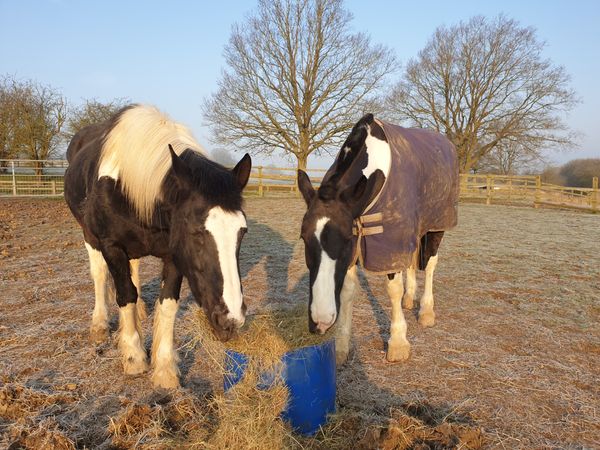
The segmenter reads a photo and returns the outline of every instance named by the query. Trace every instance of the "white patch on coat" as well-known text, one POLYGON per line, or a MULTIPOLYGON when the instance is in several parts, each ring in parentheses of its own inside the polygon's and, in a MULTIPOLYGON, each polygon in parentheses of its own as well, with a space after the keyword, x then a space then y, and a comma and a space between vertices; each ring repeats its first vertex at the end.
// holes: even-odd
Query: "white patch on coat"
POLYGON ((159 199, 163 181, 171 167, 171 159, 168 144, 172 145, 175 153, 179 155, 188 148, 205 155, 205 152, 193 137, 187 128, 180 124, 173 122, 153 106, 137 105, 123 113, 114 127, 108 132, 102 148, 99 165, 98 178, 105 176, 121 181, 122 190, 133 206, 140 220, 149 222, 156 203, 159 199))
POLYGON ((391 167, 391 150, 389 144, 385 141, 379 139, 371 135, 369 128, 365 142, 368 159, 367 167, 364 168, 362 172, 368 178, 375 170, 380 169, 387 178, 391 167))
POLYGON ((154 372, 152 377, 154 385, 167 388, 176 387, 178 384, 178 376, 179 372, 177 367, 178 357, 174 350, 174 324, 178 308, 178 301, 172 298, 167 298, 156 302, 153 332, 152 355, 152 364, 154 368, 154 372))
POLYGON ((242 310, 243 298, 238 270, 237 255, 237 249, 238 235, 241 228, 246 228, 247 226, 245 218, 241 211, 231 212, 226 211, 217 206, 212 208, 209 212, 206 220, 205 227, 212 235, 216 243, 218 254, 219 263, 223 279, 223 299, 229 311, 227 317, 237 322, 239 326, 243 325, 245 318, 242 310))
POLYGON ((426 266, 425 272, 425 276, 424 291, 420 301, 420 311, 423 312, 433 311, 434 304, 433 293, 433 278, 435 269, 437 265, 438 259, 437 253, 435 256, 431 256, 426 266))
MULTIPOLYGON (((312 320, 316 323, 318 328, 324 331, 334 323, 337 314, 335 300, 335 271, 336 261, 330 258, 326 252, 321 246, 321 258, 317 276, 312 287, 312 293, 311 314, 312 320), (322 324, 321 328, 318 324, 322 324)), ((327 217, 322 217, 317 220, 316 224, 315 235, 319 243, 321 242, 321 235, 324 227, 330 219, 327 217)))
POLYGON ((128 303, 127 305, 119 308, 119 313, 120 317, 119 324, 120 331, 119 344, 125 373, 132 375, 139 374, 147 370, 146 353, 143 344, 140 319, 139 319, 135 303, 128 303))
POLYGON ((110 288, 108 285, 109 281, 109 276, 108 267, 101 252, 93 248, 85 241, 85 246, 87 250, 90 263, 90 272, 94 282, 95 294, 95 305, 92 318, 92 329, 104 330, 108 330, 108 319, 107 304, 110 288))

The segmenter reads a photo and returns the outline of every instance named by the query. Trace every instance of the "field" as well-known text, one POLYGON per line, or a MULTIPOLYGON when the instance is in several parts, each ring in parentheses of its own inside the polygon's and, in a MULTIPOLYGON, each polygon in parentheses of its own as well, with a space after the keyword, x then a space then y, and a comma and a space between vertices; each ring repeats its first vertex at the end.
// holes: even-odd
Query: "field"
MULTIPOLYGON (((390 308, 382 278, 361 274, 362 295, 355 304, 353 348, 348 363, 338 370, 338 416, 324 433, 312 440, 297 439, 296 447, 347 448, 350 441, 357 448, 600 448, 600 216, 566 211, 492 205, 460 204, 459 226, 445 236, 434 283, 436 327, 420 329, 413 312, 405 310, 412 353, 407 363, 387 364, 383 346, 388 337, 390 308), (325 434, 336 435, 340 440, 327 443, 325 434)), ((195 307, 184 282, 183 303, 176 326, 183 388, 174 393, 154 392, 148 377, 124 378, 113 335, 109 343, 94 347, 87 339, 93 303, 93 290, 80 231, 62 200, 0 199, 0 448, 129 448, 202 447, 208 431, 201 426, 207 403, 220 388, 219 379, 207 371, 201 348, 189 347, 193 332, 186 324, 195 307)), ((305 205, 298 199, 253 199, 246 200, 249 232, 242 245, 241 262, 245 296, 251 313, 277 303, 294 304, 307 301, 307 276, 298 229, 305 205)), ((141 264, 142 293, 150 311, 158 294, 160 266, 156 259, 146 258, 141 264)), ((111 305, 112 327, 116 329, 116 305, 111 305)), ((144 323, 149 347, 151 321, 144 323)))

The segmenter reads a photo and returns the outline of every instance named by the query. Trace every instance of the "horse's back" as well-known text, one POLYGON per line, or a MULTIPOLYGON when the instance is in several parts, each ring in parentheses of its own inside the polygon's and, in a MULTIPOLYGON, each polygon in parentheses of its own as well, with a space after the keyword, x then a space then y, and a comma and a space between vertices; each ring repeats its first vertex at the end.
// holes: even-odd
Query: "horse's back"
POLYGON ((106 124, 95 124, 84 127, 74 135, 69 144, 66 154, 68 162, 71 163, 75 157, 80 151, 83 148, 91 145, 95 142, 101 140, 106 130, 106 124))
POLYGON ((102 146, 102 142, 106 129, 106 124, 98 124, 85 127, 74 135, 67 149, 67 158, 69 165, 65 173, 65 184, 64 193, 66 202, 74 215, 81 225, 82 221, 84 202, 90 190, 97 175, 98 163, 102 146))

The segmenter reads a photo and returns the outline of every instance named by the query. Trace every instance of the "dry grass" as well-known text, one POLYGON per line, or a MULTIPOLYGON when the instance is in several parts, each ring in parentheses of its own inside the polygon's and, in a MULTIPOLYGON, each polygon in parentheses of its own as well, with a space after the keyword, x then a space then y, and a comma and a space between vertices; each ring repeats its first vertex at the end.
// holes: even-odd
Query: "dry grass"
POLYGON ((257 387, 259 376, 251 366, 246 372, 244 378, 227 392, 216 396, 213 403, 217 412, 218 420, 218 426, 215 432, 208 441, 208 447, 212 449, 230 449, 275 450, 289 447, 290 442, 293 438, 290 428, 279 417, 287 404, 288 396, 288 390, 279 377, 269 388, 261 389, 257 387))
MULTIPOLYGON (((360 275, 362 291, 355 304, 353 346, 348 363, 338 370, 338 412, 312 439, 291 435, 270 440, 288 448, 329 449, 364 448, 600 448, 599 388, 600 320, 600 216, 554 210, 461 204, 458 228, 445 236, 435 277, 436 327, 427 330, 418 327, 414 311, 405 311, 412 354, 406 363, 390 364, 385 361, 384 346, 389 330, 389 307, 383 278, 360 275)), ((0 201, 0 448, 219 448, 213 439, 236 399, 222 394, 222 370, 216 371, 210 356, 201 345, 189 345, 199 334, 189 326, 197 309, 190 307, 189 290, 185 283, 176 331, 180 354, 183 388, 168 394, 154 392, 147 375, 135 378, 124 377, 114 340, 94 348, 87 340, 93 300, 93 290, 80 231, 62 201, 21 199, 0 201)), ((274 309, 306 307, 308 283, 298 231, 305 205, 299 200, 251 199, 246 206, 250 230, 242 245, 240 267, 251 317, 274 309)), ((160 265, 150 257, 141 264, 143 293, 150 310, 158 293, 160 265)), ((144 323, 146 347, 150 347, 151 318, 144 323)), ((112 331, 116 331, 116 306, 111 305, 112 331)), ((279 425, 275 407, 268 421, 279 425)))

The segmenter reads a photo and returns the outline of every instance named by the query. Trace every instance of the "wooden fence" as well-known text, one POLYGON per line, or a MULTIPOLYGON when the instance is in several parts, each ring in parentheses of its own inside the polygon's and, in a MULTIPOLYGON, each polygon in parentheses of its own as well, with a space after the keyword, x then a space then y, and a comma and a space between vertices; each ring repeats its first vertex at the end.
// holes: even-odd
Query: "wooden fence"
MULTIPOLYGON (((598 177, 593 178, 593 188, 574 188, 542 183, 540 176, 514 176, 467 174, 460 174, 460 200, 485 202, 487 204, 499 203, 516 204, 527 204, 537 206, 549 206, 578 209, 593 212, 600 212, 600 196, 598 186, 598 177)), ((16 161, 0 160, 0 196, 59 196, 63 194, 64 187, 63 176, 67 165, 66 161, 44 161, 44 170, 35 172, 36 161, 16 161)), ((280 196, 298 196, 295 168, 280 168, 260 166, 253 168, 245 194, 249 196, 269 197, 280 196)), ((323 169, 308 169, 307 173, 317 187, 325 172, 323 169)))

